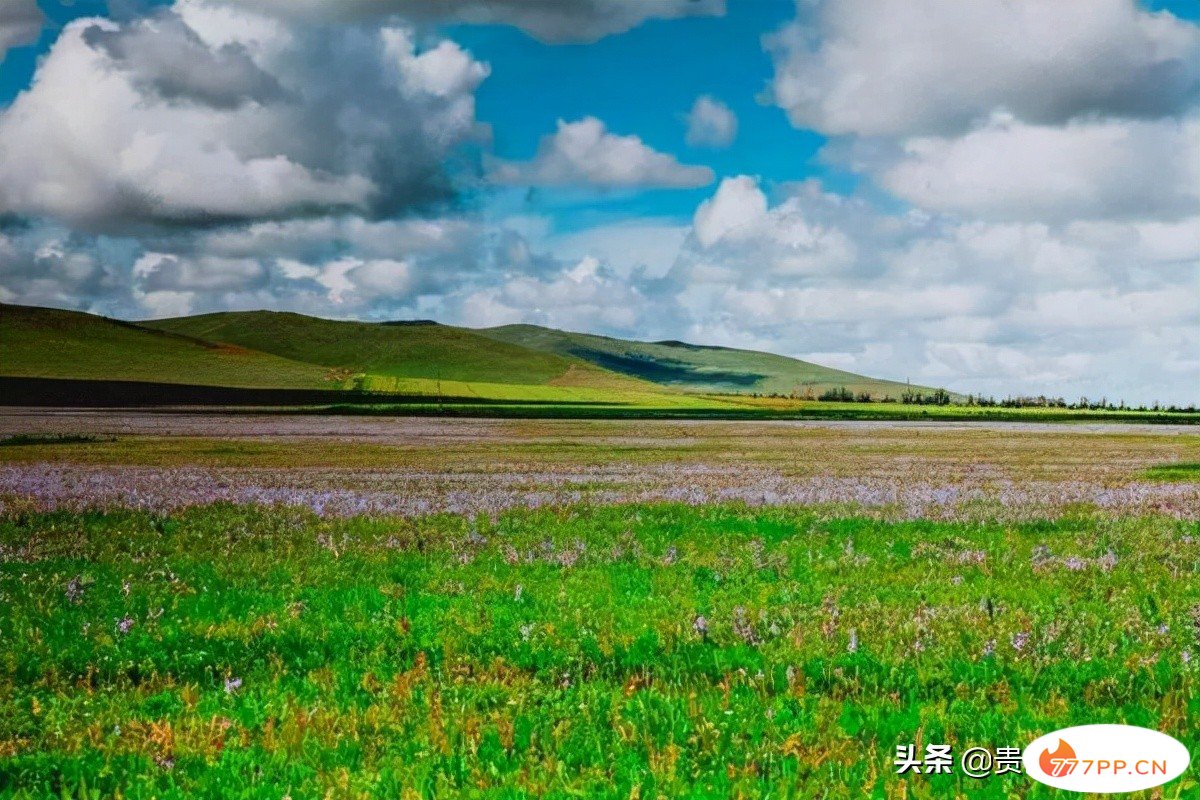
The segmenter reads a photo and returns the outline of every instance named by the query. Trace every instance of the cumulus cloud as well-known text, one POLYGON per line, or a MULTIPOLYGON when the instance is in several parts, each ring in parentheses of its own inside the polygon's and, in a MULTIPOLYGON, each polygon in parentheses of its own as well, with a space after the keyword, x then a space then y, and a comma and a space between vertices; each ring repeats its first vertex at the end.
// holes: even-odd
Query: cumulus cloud
POLYGON ((110 27, 94 24, 84 29, 82 36, 87 45, 105 55, 111 68, 128 72, 132 84, 143 93, 167 101, 189 102, 227 110, 252 102, 262 105, 282 100, 285 94, 278 80, 257 65, 244 44, 232 41, 217 47, 207 43, 177 15, 168 13, 141 20, 134 20, 121 27, 110 27))
POLYGON ((797 2, 797 20, 765 42, 776 63, 770 94, 795 124, 834 137, 823 153, 827 162, 862 173, 898 198, 926 211, 953 213, 966 220, 1066 223, 1076 220, 1177 220, 1200 213, 1200 117, 1200 27, 1165 12, 1148 12, 1133 0, 1049 3, 1038 0, 983 0, 966 4, 951 0, 848 0, 844 2, 797 2))
POLYGON ((572 266, 565 266, 555 274, 539 277, 526 275, 514 276, 497 285, 475 291, 457 301, 452 313, 474 326, 494 326, 519 322, 531 323, 573 330, 595 331, 602 330, 631 332, 637 330, 650 306, 635 286, 618 278, 595 258, 588 256, 572 266))
POLYGON ((503 24, 515 26, 546 43, 592 42, 608 35, 627 31, 650 19, 669 19, 691 16, 723 15, 725 0, 551 0, 207 0, 213 3, 221 3, 274 13, 289 18, 323 22, 367 22, 398 15, 415 20, 441 21, 445 20, 476 24, 503 24))
MULTIPOLYGON (((720 10, 717 1, 546 0, 176 0, 175 5, 117 22, 92 18, 69 24, 41 62, 32 86, 0 113, 0 301, 73 307, 130 318, 258 307, 364 319, 428 317, 475 326, 520 321, 649 339, 680 339, 782 352, 862 373, 987 393, 1038 392, 1191 402, 1200 379, 1200 187, 1196 26, 1119 0, 1051 3, 1016 0, 801 3, 800 18, 770 42, 777 68, 772 95, 797 123, 833 136, 824 157, 869 177, 902 203, 835 195, 814 181, 773 186, 746 175, 725 177, 690 217, 626 218, 583 231, 554 219, 510 219, 499 206, 444 203, 456 186, 479 187, 474 95, 490 69, 425 22, 457 21, 516 25, 546 41, 586 41, 654 19, 720 10)), ((590 118, 559 124, 528 162, 483 161, 495 183, 620 188, 702 186, 715 176, 590 118)), ((738 121, 713 98, 701 97, 688 118, 691 145, 720 146, 734 137, 738 121)))
POLYGON ((961 133, 999 109, 1033 124, 1058 124, 1083 115, 1153 118, 1174 114, 1194 103, 1200 90, 1200 28, 1167 14, 1146 12, 1133 0, 1069 0, 1061 3, 1036 0, 840 0, 818 3, 798 2, 798 19, 767 42, 777 67, 770 94, 795 125, 831 134, 882 135, 946 135, 961 133))
POLYGON ((192 312, 196 296, 204 295, 227 302, 238 295, 265 289, 269 281, 268 271, 264 264, 254 259, 232 259, 210 256, 188 257, 167 253, 147 252, 134 263, 131 272, 131 293, 138 303, 156 317, 181 316, 192 312))
POLYGON ((598 259, 620 276, 626 278, 641 276, 649 278, 660 278, 670 269, 690 228, 689 224, 670 218, 640 218, 630 221, 623 221, 598 227, 556 234, 538 236, 534 243, 563 259, 577 261, 590 255, 598 259))
POLYGON ((642 287, 672 338, 728 343, 782 352, 857 372, 995 394, 1044 392, 1192 403, 1200 379, 1200 309, 1193 300, 1200 289, 1200 214, 1173 222, 1101 220, 1067 222, 966 220, 920 212, 886 213, 868 203, 829 193, 813 182, 788 187, 773 205, 752 177, 727 178, 695 214, 692 231, 665 280, 642 287), (1152 351, 1159 371, 1137 368, 1152 351))
POLYGON ((0 7, 0 63, 3 61, 9 49, 36 41, 44 23, 44 17, 35 0, 7 0, 0 7))
POLYGON ((738 122, 736 116, 727 105, 706 94, 697 98, 687 117, 687 130, 686 141, 690 146, 728 147, 736 137, 738 122))
POLYGON ((434 203, 451 193, 447 162, 455 148, 475 135, 474 91, 489 71, 450 41, 422 50, 403 27, 294 29, 248 12, 214 9, 194 0, 182 0, 172 9, 121 24, 101 19, 78 20, 68 25, 38 68, 32 86, 0 114, 0 212, 54 216, 97 230, 146 225, 196 225, 314 215, 347 210, 373 217, 434 203))
POLYGON ((88 310, 93 310, 119 292, 120 278, 93 243, 57 225, 24 222, 0 228, 0 301, 88 310))
POLYGON ((0 221, 0 301, 77 308, 125 318, 157 317, 233 309, 271 308, 321 315, 391 318, 408 314, 423 297, 437 298, 496 279, 486 264, 494 261, 496 270, 534 272, 533 259, 511 260, 511 242, 490 234, 475 220, 464 217, 418 218, 376 221, 345 217, 266 222, 202 231, 165 230, 152 236, 130 237, 73 233, 58 223, 0 221), (505 254, 493 256, 489 251, 502 248, 505 254))
POLYGON ((602 121, 594 117, 587 117, 576 122, 558 121, 556 133, 542 138, 535 156, 530 162, 495 161, 489 174, 496 183, 539 185, 577 185, 607 187, 655 187, 690 188, 707 185, 714 180, 714 172, 707 167, 682 165, 671 155, 655 151, 635 135, 619 135, 609 132, 602 121))
POLYGON ((750 176, 737 176, 722 180, 715 194, 701 203, 694 215, 694 228, 696 236, 702 246, 709 247, 727 235, 748 236, 759 222, 766 218, 767 198, 758 185, 758 181, 750 176))
MULTIPOLYGON (((748 272, 755 278, 818 273, 840 269, 853 262, 856 248, 852 237, 835 225, 826 224, 804 208, 796 196, 768 211, 767 197, 759 187, 756 179, 743 175, 723 180, 714 196, 702 202, 694 213, 693 228, 695 240, 705 255, 710 273, 717 274, 719 264, 742 273, 738 259, 747 246, 773 254, 748 272)), ((812 191, 811 185, 801 191, 812 191)))
POLYGON ((1058 127, 1032 125, 1001 118, 957 138, 923 137, 906 140, 898 159, 868 166, 886 189, 922 208, 986 218, 1060 221, 1081 218, 1126 218, 1169 219, 1194 214, 1200 207, 1200 119, 1147 121, 1112 120, 1077 122, 1058 127))

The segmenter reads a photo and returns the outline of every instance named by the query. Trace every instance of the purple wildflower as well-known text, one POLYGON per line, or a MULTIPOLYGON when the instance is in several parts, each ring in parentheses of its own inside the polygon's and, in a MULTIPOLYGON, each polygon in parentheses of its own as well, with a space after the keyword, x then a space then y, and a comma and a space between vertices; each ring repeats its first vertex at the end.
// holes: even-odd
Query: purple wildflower
POLYGON ((65 593, 67 599, 70 603, 78 605, 82 603, 83 597, 87 588, 83 581, 82 576, 76 574, 69 582, 66 588, 65 593))
POLYGON ((741 639, 746 643, 752 645, 757 645, 761 643, 761 640, 748 619, 746 610, 743 606, 739 606, 734 609, 733 618, 733 630, 736 636, 741 639))

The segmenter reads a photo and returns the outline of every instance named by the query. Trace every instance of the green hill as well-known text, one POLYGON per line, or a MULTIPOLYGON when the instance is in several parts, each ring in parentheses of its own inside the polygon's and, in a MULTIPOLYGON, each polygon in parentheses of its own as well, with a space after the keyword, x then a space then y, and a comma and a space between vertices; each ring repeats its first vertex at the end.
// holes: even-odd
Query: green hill
POLYGON ((256 388, 340 388, 327 368, 228 345, 217 344, 86 313, 45 308, 0 304, 0 375, 27 378, 67 378, 97 380, 120 380, 256 388))
POLYGON ((336 321, 283 312, 229 312, 143 322, 145 327, 262 352, 294 361, 341 370, 371 379, 364 388, 389 389, 414 388, 409 384, 397 384, 377 379, 394 378, 465 383, 543 385, 660 391, 658 387, 611 372, 574 357, 531 349, 489 337, 467 329, 423 321, 388 323, 336 321))
POLYGON ((329 320, 284 312, 228 312, 132 323, 72 311, 0 305, 0 376, 153 382, 248 388, 361 389, 379 392, 487 399, 688 405, 718 402, 696 393, 757 394, 815 398, 831 388, 898 398, 909 387, 768 353, 672 342, 638 342, 523 325, 476 330, 423 321, 380 323, 329 320))
POLYGON ((866 392, 878 398, 888 395, 898 399, 904 390, 923 389, 898 382, 875 379, 771 353, 712 346, 694 345, 676 341, 640 342, 595 335, 568 332, 529 325, 510 325, 478 331, 484 336, 543 352, 579 358, 606 369, 655 383, 688 391, 773 394, 816 397, 825 391, 842 387, 854 393, 866 392))

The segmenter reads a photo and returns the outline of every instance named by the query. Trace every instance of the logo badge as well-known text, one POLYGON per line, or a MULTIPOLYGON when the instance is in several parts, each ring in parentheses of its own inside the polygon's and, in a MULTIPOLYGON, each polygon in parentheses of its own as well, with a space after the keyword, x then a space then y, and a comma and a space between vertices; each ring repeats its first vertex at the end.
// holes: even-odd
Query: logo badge
POLYGON ((1027 773, 1036 780, 1052 787, 1079 792, 1102 793, 1122 793, 1154 788, 1180 776, 1188 767, 1190 755, 1186 747, 1171 736, 1153 730, 1129 725, 1098 724, 1073 727, 1052 732, 1035 740, 1024 751, 1022 759, 1027 773))

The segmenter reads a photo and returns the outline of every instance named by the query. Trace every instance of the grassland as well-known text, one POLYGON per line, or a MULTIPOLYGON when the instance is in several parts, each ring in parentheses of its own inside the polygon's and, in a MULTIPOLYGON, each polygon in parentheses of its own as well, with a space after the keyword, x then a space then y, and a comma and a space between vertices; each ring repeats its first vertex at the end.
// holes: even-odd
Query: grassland
POLYGON ((277 312, 228 312, 132 324, 76 312, 0 305, 0 388, 24 405, 87 405, 90 396, 98 405, 213 404, 279 405, 312 413, 530 418, 667 419, 979 420, 1200 423, 1200 414, 1184 412, 890 403, 820 402, 812 399, 828 388, 893 399, 917 387, 869 378, 767 353, 667 342, 645 343, 525 326, 510 326, 477 331, 424 321, 396 323, 344 322, 277 312), (30 378, 83 379, 94 383, 41 385, 30 378), (215 392, 210 387, 285 390, 279 393, 215 392), (324 389, 331 398, 284 393, 292 389, 324 389), (164 384, 188 384, 187 392, 156 391, 164 384), (136 385, 105 382, 130 381, 151 384, 144 393, 136 385))
MULTIPOLYGON (((890 763, 897 742, 1017 747, 1046 731, 1077 723, 1118 720, 1165 730, 1187 742, 1200 735, 1194 613, 1200 607, 1198 526, 1170 518, 1074 519, 1019 525, 923 522, 898 523, 739 506, 654 505, 508 512, 494 518, 322 520, 300 512, 215 506, 166 516, 132 513, 30 515, 0 523, 1 566, 0 794, 22 797, 536 797, 1046 797, 1022 775, 981 781, 957 776, 897 777, 890 763)), ((1197 782, 1189 773, 1168 796, 1192 796, 1197 782)))
POLYGON ((889 396, 897 400, 906 390, 921 389, 901 382, 880 380, 770 353, 690 344, 675 341, 643 342, 552 329, 530 325, 509 325, 478 331, 482 335, 537 351, 581 358, 610 370, 656 383, 702 393, 752 393, 790 395, 815 399, 827 389, 844 388, 855 394, 866 393, 878 398, 889 396))
POLYGON ((67 378, 201 384, 219 386, 289 388, 341 388, 341 383, 329 369, 231 345, 221 345, 171 333, 154 331, 124 322, 76 312, 18 306, 0 304, 0 374, 16 377, 67 378))
POLYGON ((501 412, 507 407, 514 416, 551 415, 555 413, 605 414, 605 409, 652 413, 656 411, 679 413, 728 410, 736 413, 738 405, 726 400, 663 390, 659 387, 601 374, 597 370, 571 370, 549 384, 531 384, 508 382, 466 381, 372 375, 364 376, 357 384, 362 390, 380 395, 362 409, 369 413, 392 412, 423 408, 428 411, 446 413, 445 406, 438 406, 438 400, 452 398, 461 409, 458 413, 471 415, 501 412), (401 403, 389 403, 386 394, 425 398, 401 403))
MULTIPOLYGON (((495 420, 113 412, 0 413, 0 790, 0 797, 252 798, 663 797, 722 798, 1049 798, 1054 793, 1024 777, 896 776, 892 763, 896 744, 1019 747, 1054 728, 1093 722, 1126 722, 1162 730, 1193 746, 1200 735, 1200 436, 1184 426, 904 423, 495 420)), ((1195 767, 1160 793, 1142 797, 1187 798, 1200 794, 1195 767)))
MULTIPOLYGON (((678 414, 764 416, 795 414, 804 401, 752 396, 758 392, 814 397, 831 387, 896 398, 909 386, 872 379, 766 353, 668 343, 642 343, 519 325, 480 331, 423 321, 372 323, 327 320, 285 312, 232 312, 130 323, 77 312, 0 305, 0 338, 5 352, 0 371, 4 379, 46 378, 179 384, 208 387, 353 390, 395 396, 395 412, 440 413, 440 402, 454 401, 458 412, 545 415, 601 414, 605 407, 620 415, 678 414), (428 397, 435 403, 425 407, 404 397, 428 397)), ((86 404, 87 389, 71 386, 66 395, 86 404)), ((40 390, 22 385, 15 387, 36 404, 40 390)))
MULTIPOLYGON (((529 350, 519 346, 492 340, 465 329, 425 322, 386 324, 327 320, 290 313, 262 312, 231 312, 146 322, 149 327, 277 355, 290 360, 343 369, 374 379, 400 378, 451 381, 461 383, 510 384, 534 386, 554 383, 595 387, 628 388, 654 391, 653 385, 605 372, 582 360, 529 350)), ((375 380, 374 386, 387 385, 384 380, 375 380)))
POLYGON ((1026 407, 985 407, 957 404, 939 406, 897 403, 854 403, 796 400, 785 398, 754 398, 734 395, 656 394, 634 391, 575 391, 526 386, 502 387, 492 384, 464 384, 453 405, 439 403, 434 381, 397 383, 414 388, 420 396, 396 402, 382 395, 367 402, 345 402, 330 405, 280 409, 280 413, 298 413, 380 416, 445 416, 467 418, 588 419, 641 420, 672 419, 769 421, 806 420, 899 422, 1116 423, 1200 425, 1200 415, 1193 411, 1085 409, 1026 407))
POLYGON ((1175 462, 1150 467, 1144 472, 1145 477, 1152 480, 1158 480, 1188 482, 1200 482, 1200 463, 1175 462))

